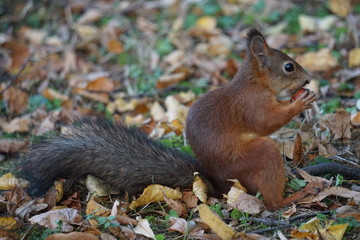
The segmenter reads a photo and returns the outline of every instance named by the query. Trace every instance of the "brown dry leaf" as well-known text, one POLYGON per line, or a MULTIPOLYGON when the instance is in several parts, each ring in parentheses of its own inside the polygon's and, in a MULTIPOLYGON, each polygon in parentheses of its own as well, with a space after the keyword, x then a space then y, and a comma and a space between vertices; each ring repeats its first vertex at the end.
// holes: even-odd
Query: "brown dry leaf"
POLYGON ((20 228, 23 224, 21 221, 13 217, 0 217, 0 228, 6 229, 7 230, 11 230, 20 228))
POLYGON ((164 195, 171 199, 181 199, 182 195, 180 191, 164 186, 156 184, 152 184, 145 188, 142 194, 136 201, 132 201, 132 202, 129 207, 130 209, 134 209, 141 206, 146 205, 146 204, 160 201, 164 201, 164 195))
POLYGON ((346 17, 350 12, 351 7, 350 2, 350 0, 329 0, 329 7, 332 12, 341 17, 346 17))
POLYGON ((206 204, 201 204, 198 208, 200 216, 200 217, 211 229, 211 230, 224 240, 231 240, 235 235, 236 231, 227 225, 215 214, 214 214, 206 204))
POLYGON ((9 153, 14 153, 19 152, 24 149, 27 145, 27 143, 23 141, 19 140, 4 139, 0 139, 0 152, 9 153))
POLYGON ((152 239, 155 239, 155 234, 153 232, 147 219, 141 219, 138 221, 138 225, 134 228, 134 232, 137 234, 139 234, 152 239))
POLYGON ((305 171, 301 169, 297 169, 297 170, 303 179, 307 180, 309 182, 319 182, 323 183, 324 187, 327 188, 331 185, 332 181, 321 177, 313 176, 308 173, 305 171))
POLYGON ((31 122, 30 115, 23 115, 25 116, 15 118, 10 121, 11 122, 6 122, 4 119, 0 118, 0 126, 3 130, 3 131, 7 133, 22 132, 27 132, 30 130, 30 126, 31 122))
POLYGON ((83 96, 92 100, 100 102, 105 103, 105 104, 109 102, 109 95, 106 93, 96 93, 90 92, 84 89, 73 89, 73 93, 76 94, 83 96))
POLYGON ((63 94, 62 94, 55 90, 51 88, 46 88, 42 93, 42 94, 45 98, 49 100, 53 100, 57 99, 62 101, 66 101, 69 100, 69 97, 63 94))
POLYGON ((188 232, 187 227, 188 229, 188 224, 186 220, 183 218, 174 217, 170 217, 169 221, 170 225, 169 230, 172 231, 181 232, 179 233, 186 234, 188 232))
POLYGON ((351 124, 355 127, 360 127, 360 112, 356 113, 353 117, 352 115, 351 121, 351 124))
POLYGON ((290 217, 296 213, 297 213, 296 205, 294 204, 292 204, 291 208, 290 208, 282 213, 282 217, 286 218, 284 219, 289 219, 290 217))
POLYGON ((175 211, 180 217, 183 216, 187 216, 187 212, 185 206, 178 201, 176 201, 172 199, 167 198, 165 194, 164 195, 164 199, 165 201, 171 209, 175 211))
POLYGON ((161 89, 167 88, 168 87, 172 85, 174 85, 186 79, 186 73, 182 72, 177 73, 167 74, 161 76, 158 80, 156 84, 156 88, 161 89))
POLYGON ((187 209, 191 209, 197 207, 198 205, 198 198, 194 193, 193 191, 183 191, 182 194, 183 196, 181 200, 184 202, 187 208, 187 209))
POLYGON ((30 52, 27 46, 23 45, 18 42, 14 41, 11 41, 5 45, 5 49, 6 47, 11 53, 12 64, 10 68, 11 72, 15 73, 14 74, 18 73, 19 69, 23 64, 29 57, 30 56, 30 52))
POLYGON ((348 62, 348 66, 351 67, 355 67, 360 65, 360 48, 356 48, 354 49, 353 49, 349 51, 348 62))
POLYGON ((80 210, 82 209, 82 203, 80 198, 80 194, 77 192, 75 192, 66 199, 62 201, 61 200, 61 205, 64 206, 69 207, 67 208, 72 208, 80 210))
POLYGON ((335 134, 334 139, 334 140, 341 139, 350 139, 351 137, 351 132, 350 113, 349 113, 343 109, 337 109, 335 114, 330 114, 326 115, 329 123, 331 131, 335 134))
POLYGON ((233 208, 237 208, 238 210, 252 214, 257 214, 265 210, 265 207, 263 203, 258 199, 254 196, 248 194, 237 188, 233 186, 230 190, 227 195, 227 203, 229 207, 233 208))
POLYGON ((51 229, 56 229, 58 226, 58 221, 61 220, 62 222, 61 231, 64 232, 68 232, 73 231, 73 227, 70 225, 73 223, 77 223, 83 218, 78 214, 78 210, 67 208, 63 208, 65 209, 59 209, 50 211, 31 217, 29 220, 31 224, 38 224, 51 229))
POLYGON ((112 188, 103 180, 95 177, 91 175, 87 175, 86 181, 86 185, 88 190, 91 194, 96 194, 94 195, 101 197, 103 196, 107 196, 111 194, 117 194, 120 192, 117 190, 112 188))
POLYGON ((296 58, 296 61, 302 66, 306 69, 307 69, 311 71, 327 71, 337 66, 338 64, 336 59, 331 53, 331 49, 327 48, 323 48, 316 52, 310 52, 296 58))
POLYGON ((47 210, 53 209, 56 205, 57 201, 56 203, 56 196, 57 198, 56 193, 57 195, 55 188, 53 187, 51 187, 46 193, 44 197, 44 203, 47 204, 47 210))
POLYGON ((86 89, 90 91, 96 91, 108 93, 113 91, 115 86, 113 81, 105 77, 100 77, 88 83, 86 89))
POLYGON ((29 97, 28 93, 12 85, 9 89, 4 92, 4 101, 6 102, 6 106, 7 106, 10 113, 20 114, 27 110, 29 105, 29 97))
POLYGON ((346 188, 340 187, 332 187, 324 190, 315 196, 311 196, 304 199, 300 202, 319 202, 328 196, 333 195, 333 196, 337 196, 349 199, 353 199, 358 205, 360 202, 360 192, 352 191, 346 188))
POLYGON ((0 239, 9 240, 17 240, 21 237, 17 235, 4 229, 0 228, 0 239))
POLYGON ((61 233, 53 234, 47 237, 45 240, 99 240, 97 239, 99 238, 92 234, 83 232, 73 232, 69 233, 61 233))
POLYGON ((121 54, 123 52, 124 48, 122 42, 119 41, 115 39, 113 39, 109 41, 107 46, 107 50, 111 53, 117 54, 121 54))
POLYGON ((194 193, 201 202, 206 203, 207 201, 208 196, 207 195, 207 187, 206 185, 199 176, 198 173, 195 176, 193 183, 193 191, 194 193))
POLYGON ((138 222, 136 220, 129 217, 125 215, 116 215, 116 222, 117 220, 120 224, 125 225, 129 225, 136 226, 138 222))
MULTIPOLYGON (((111 210, 105 207, 93 200, 90 200, 87 204, 86 210, 86 214, 91 214, 97 216, 106 217, 110 215, 111 214, 111 210)), ((89 221, 92 227, 93 226, 97 226, 99 225, 97 221, 94 219, 90 219, 89 221)))
POLYGON ((0 177, 0 190, 9 190, 13 188, 14 186, 18 186, 24 188, 25 188, 29 187, 30 183, 26 180, 18 178, 17 178, 11 173, 6 173, 0 177))

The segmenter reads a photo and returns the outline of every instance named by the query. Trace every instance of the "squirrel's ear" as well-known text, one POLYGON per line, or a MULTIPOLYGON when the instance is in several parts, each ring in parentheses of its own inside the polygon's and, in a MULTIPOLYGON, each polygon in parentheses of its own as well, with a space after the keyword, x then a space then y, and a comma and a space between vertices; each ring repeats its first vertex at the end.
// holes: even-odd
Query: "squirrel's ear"
POLYGON ((266 56, 268 55, 269 51, 269 47, 266 42, 264 38, 261 33, 257 30, 255 29, 251 29, 248 33, 248 46, 251 54, 262 63, 263 67, 266 63, 266 56))

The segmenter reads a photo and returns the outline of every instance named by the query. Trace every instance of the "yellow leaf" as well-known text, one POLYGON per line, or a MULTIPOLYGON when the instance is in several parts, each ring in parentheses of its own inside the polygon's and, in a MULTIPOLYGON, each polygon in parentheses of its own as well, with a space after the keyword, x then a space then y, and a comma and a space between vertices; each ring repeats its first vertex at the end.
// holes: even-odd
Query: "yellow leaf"
POLYGON ((312 232, 316 232, 317 230, 317 229, 321 228, 320 221, 317 217, 315 217, 311 219, 299 228, 299 230, 305 231, 306 230, 312 232))
POLYGON ((341 17, 345 17, 349 14, 351 6, 350 5, 350 0, 330 0, 329 3, 329 7, 332 12, 341 17))
POLYGON ((134 209, 140 206, 146 205, 146 204, 160 201, 164 201, 164 195, 165 195, 170 199, 180 199, 182 196, 181 192, 177 190, 171 188, 156 184, 153 184, 145 188, 142 194, 137 200, 132 202, 129 207, 131 208, 129 209, 134 209))
POLYGON ((230 227, 223 222, 218 216, 214 214, 206 204, 201 204, 198 209, 199 209, 200 218, 210 227, 212 231, 218 235, 221 239, 225 240, 229 240, 233 238, 236 232, 230 227))
POLYGON ((196 23, 196 27, 206 31, 211 31, 215 29, 217 23, 215 18, 214 17, 204 16, 200 18, 199 18, 196 23))
POLYGON ((322 229, 319 230, 319 234, 321 235, 321 239, 328 240, 341 240, 348 226, 348 224, 338 224, 340 225, 335 225, 322 229))
POLYGON ((0 190, 9 190, 13 188, 15 186, 19 186, 22 188, 26 188, 29 186, 29 182, 23 179, 17 179, 13 174, 9 173, 5 174, 0 177, 0 190))
POLYGON ((356 48, 351 50, 350 50, 348 59, 348 63, 349 67, 353 67, 358 66, 360 65, 360 48, 356 48))
POLYGON ((291 237, 298 239, 316 239, 316 234, 315 234, 311 232, 306 230, 301 230, 295 229, 291 231, 291 237))
POLYGON ((14 218, 15 217, 0 217, 0 227, 7 230, 11 230, 19 228, 22 226, 22 223, 14 218))
POLYGON ((206 203, 207 201, 207 188, 205 184, 200 177, 196 174, 195 177, 193 184, 193 191, 194 193, 198 198, 201 202, 206 203))
POLYGON ((54 182, 56 193, 56 203, 61 202, 59 201, 63 198, 64 190, 63 188, 64 184, 64 179, 60 180, 54 182))

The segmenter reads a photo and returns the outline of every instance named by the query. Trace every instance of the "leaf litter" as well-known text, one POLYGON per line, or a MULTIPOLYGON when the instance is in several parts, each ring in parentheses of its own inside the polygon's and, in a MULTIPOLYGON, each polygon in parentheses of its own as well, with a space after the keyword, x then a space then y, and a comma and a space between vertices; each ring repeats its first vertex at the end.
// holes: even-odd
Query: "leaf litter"
MULTIPOLYGON (((359 18, 358 1, 328 0, 326 6, 316 3, 317 14, 308 5, 299 13, 292 9, 300 9, 295 1, 208 1, 202 3, 186 1, 152 1, 147 4, 140 1, 122 1, 118 4, 101 0, 89 2, 69 2, 65 9, 55 3, 48 12, 42 2, 30 7, 17 1, 8 5, 0 23, 0 52, 4 60, 0 62, 2 80, 0 84, 0 126, 1 130, 0 151, 4 159, 18 158, 27 147, 31 136, 48 134, 52 131, 66 131, 66 125, 78 114, 109 116, 119 116, 121 121, 139 126, 152 137, 169 139, 182 137, 186 117, 190 106, 200 94, 218 87, 231 80, 241 64, 246 47, 242 38, 249 27, 264 26, 267 39, 293 56, 309 71, 314 83, 313 89, 320 97, 317 102, 323 115, 313 112, 305 119, 297 118, 288 126, 272 136, 294 166, 316 164, 322 161, 335 161, 358 168, 360 155, 359 113, 360 89, 359 37, 355 20, 359 18), (15 24, 11 31, 3 29, 15 24), (53 19, 51 24, 43 19, 53 19), (11 21, 10 15, 17 16, 11 21)), ((270 235, 265 231, 255 236, 244 232, 263 230, 250 216, 274 219, 274 215, 267 215, 259 199, 244 192, 235 183, 226 200, 207 197, 203 183, 197 178, 192 190, 178 191, 159 186, 149 192, 147 197, 120 196, 97 182, 88 183, 88 188, 67 190, 63 183, 56 185, 56 190, 51 190, 42 198, 33 197, 21 189, 29 184, 14 176, 9 179, 5 170, 0 180, 4 190, 0 199, 0 206, 7 210, 0 219, 1 235, 16 239, 10 229, 24 229, 24 223, 37 223, 51 229, 84 231, 50 235, 47 239, 90 239, 95 236, 137 239, 143 236, 155 239, 170 238, 181 235, 196 239, 260 239, 270 235), (87 220, 76 214, 85 212, 91 218, 87 220), (111 215, 115 196, 119 201, 111 215), (95 193, 86 202, 89 193, 95 193)), ((313 229, 298 227, 311 218, 304 218, 295 223, 298 228, 288 226, 285 233, 288 238, 341 239, 344 234, 351 239, 354 229, 359 228, 358 192, 348 188, 358 186, 358 181, 345 180, 337 175, 336 184, 290 208, 282 216, 289 220, 303 215, 348 207, 351 211, 336 215, 337 221, 315 218, 313 229)), ((325 181, 307 175, 307 181, 325 181)))

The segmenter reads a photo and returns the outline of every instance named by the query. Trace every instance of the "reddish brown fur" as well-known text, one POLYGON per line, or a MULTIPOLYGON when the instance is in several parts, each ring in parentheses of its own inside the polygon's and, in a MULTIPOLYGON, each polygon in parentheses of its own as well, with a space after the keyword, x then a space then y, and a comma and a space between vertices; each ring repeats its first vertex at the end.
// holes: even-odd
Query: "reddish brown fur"
POLYGON ((320 188, 311 184, 303 190, 286 199, 282 196, 285 185, 285 169, 279 150, 275 142, 267 136, 280 128, 290 121, 293 117, 310 107, 311 102, 315 101, 315 96, 313 92, 294 101, 278 102, 277 97, 282 91, 287 90, 293 93, 309 81, 309 76, 296 62, 285 54, 277 50, 269 48, 264 39, 258 31, 254 30, 249 33, 248 54, 243 65, 233 80, 228 84, 204 95, 191 107, 187 122, 187 137, 196 157, 209 175, 219 193, 226 193, 231 184, 226 179, 237 179, 253 194, 259 191, 263 194, 265 205, 270 209, 276 209, 304 197, 310 192, 314 192, 314 188, 320 188), (293 63, 295 70, 289 74, 283 69, 283 65, 289 62, 293 63))

